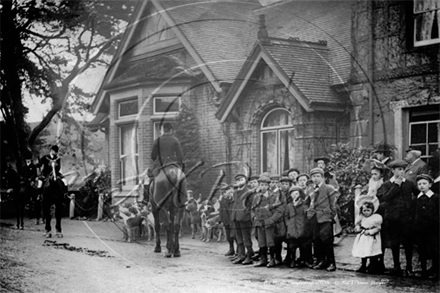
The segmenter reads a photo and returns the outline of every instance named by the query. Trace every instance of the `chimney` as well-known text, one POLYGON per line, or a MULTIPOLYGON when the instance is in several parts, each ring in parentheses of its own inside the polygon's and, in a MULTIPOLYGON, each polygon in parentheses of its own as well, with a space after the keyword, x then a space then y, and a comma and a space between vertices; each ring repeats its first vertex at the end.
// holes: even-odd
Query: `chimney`
POLYGON ((260 14, 259 17, 259 23, 258 40, 263 44, 268 44, 270 43, 268 33, 266 29, 265 16, 264 14, 260 14))

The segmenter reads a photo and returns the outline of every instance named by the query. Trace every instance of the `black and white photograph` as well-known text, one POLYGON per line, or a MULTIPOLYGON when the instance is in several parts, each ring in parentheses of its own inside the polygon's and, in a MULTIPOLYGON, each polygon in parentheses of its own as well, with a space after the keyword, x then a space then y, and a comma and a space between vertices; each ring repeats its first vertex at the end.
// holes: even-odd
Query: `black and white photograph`
POLYGON ((0 155, 0 292, 126 292, 238 293, 285 292, 427 293, 439 292, 440 198, 440 0, 0 0, 0 155))

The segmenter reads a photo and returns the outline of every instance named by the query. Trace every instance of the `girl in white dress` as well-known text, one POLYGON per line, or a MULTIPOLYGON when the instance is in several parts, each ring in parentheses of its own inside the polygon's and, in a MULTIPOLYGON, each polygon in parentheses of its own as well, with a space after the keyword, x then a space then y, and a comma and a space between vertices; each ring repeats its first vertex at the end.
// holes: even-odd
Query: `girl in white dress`
POLYGON ((378 258, 382 253, 380 231, 382 222, 382 218, 379 214, 375 214, 379 206, 379 202, 376 196, 370 197, 364 196, 355 203, 360 207, 360 216, 356 224, 355 231, 359 233, 355 239, 352 250, 352 255, 355 257, 360 257, 362 260, 362 265, 356 272, 367 272, 367 259, 370 258, 369 270, 373 271, 377 264, 378 258))

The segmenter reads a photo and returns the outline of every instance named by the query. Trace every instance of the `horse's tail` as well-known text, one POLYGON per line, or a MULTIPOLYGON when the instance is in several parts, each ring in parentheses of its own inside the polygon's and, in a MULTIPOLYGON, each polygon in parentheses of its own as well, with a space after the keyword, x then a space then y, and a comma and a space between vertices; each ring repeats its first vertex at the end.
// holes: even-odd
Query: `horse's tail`
POLYGON ((174 205, 179 208, 185 207, 184 206, 187 200, 186 183, 186 177, 183 171, 179 168, 175 168, 173 173, 175 177, 174 177, 172 182, 174 182, 175 186, 175 190, 173 198, 174 205))

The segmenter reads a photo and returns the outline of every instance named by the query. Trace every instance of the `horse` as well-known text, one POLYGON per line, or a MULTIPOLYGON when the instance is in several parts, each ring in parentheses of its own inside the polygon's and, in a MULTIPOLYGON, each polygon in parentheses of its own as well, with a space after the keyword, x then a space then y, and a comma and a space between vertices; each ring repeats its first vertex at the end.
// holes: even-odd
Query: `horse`
POLYGON ((45 235, 47 238, 51 237, 51 217, 52 219, 51 211, 51 207, 55 205, 56 230, 56 234, 59 238, 63 237, 62 235, 61 220, 63 213, 64 196, 67 191, 67 187, 59 176, 58 177, 53 164, 52 166, 53 170, 52 170, 51 174, 46 177, 43 182, 42 203, 43 201, 43 216, 45 220, 45 235))
POLYGON ((187 184, 186 177, 182 170, 175 164, 167 164, 155 170, 156 175, 153 182, 150 186, 150 201, 155 222, 156 245, 153 251, 157 253, 161 252, 161 244, 160 235, 161 223, 163 221, 167 236, 167 241, 166 245, 167 251, 164 257, 180 257, 180 253, 179 236, 181 221, 184 215, 187 198, 187 184))

